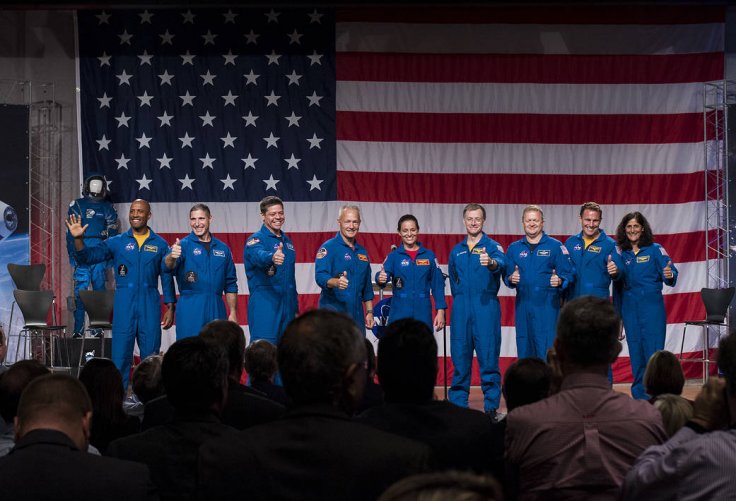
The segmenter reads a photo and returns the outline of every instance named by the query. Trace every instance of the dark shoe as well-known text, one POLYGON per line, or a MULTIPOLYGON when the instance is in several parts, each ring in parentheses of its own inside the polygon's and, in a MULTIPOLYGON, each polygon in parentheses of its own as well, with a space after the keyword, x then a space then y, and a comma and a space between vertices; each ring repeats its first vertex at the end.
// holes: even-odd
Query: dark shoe
POLYGON ((84 334, 80 332, 74 332, 72 336, 73 339, 80 339, 84 337, 84 334))

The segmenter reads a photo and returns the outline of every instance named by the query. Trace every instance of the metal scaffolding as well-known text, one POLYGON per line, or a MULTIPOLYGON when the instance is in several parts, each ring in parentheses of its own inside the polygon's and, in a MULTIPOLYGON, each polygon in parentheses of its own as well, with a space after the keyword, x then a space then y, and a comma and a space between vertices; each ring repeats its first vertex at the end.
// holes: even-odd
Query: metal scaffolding
POLYGON ((730 286, 730 272, 729 267, 730 253, 736 249, 736 242, 732 241, 729 218, 729 163, 733 162, 734 157, 732 149, 736 147, 736 141, 732 140, 733 133, 729 132, 729 115, 736 110, 736 82, 725 80, 704 83, 704 105, 703 118, 704 122, 705 186, 705 254, 707 273, 707 288, 722 288, 730 286))

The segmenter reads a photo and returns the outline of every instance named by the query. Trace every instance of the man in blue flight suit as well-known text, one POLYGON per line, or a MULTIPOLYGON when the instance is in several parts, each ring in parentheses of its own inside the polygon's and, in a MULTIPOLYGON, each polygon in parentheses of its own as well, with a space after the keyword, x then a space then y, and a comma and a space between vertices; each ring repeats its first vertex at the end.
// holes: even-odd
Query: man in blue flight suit
POLYGON ((535 357, 545 360, 548 349, 552 347, 554 341, 562 294, 574 282, 574 271, 567 248, 558 240, 548 236, 543 230, 544 218, 542 208, 530 204, 523 210, 522 221, 525 233, 525 237, 511 244, 506 252, 507 264, 505 282, 509 287, 516 289, 515 313, 515 321, 517 352, 518 358, 535 357))
MULTIPOLYGON (((81 224, 89 226, 84 235, 85 245, 92 248, 108 238, 118 234, 118 215, 112 203, 107 200, 107 189, 106 182, 103 176, 96 174, 92 174, 85 179, 81 197, 70 203, 68 211, 68 216, 73 214, 81 218, 81 224)), ((68 231, 66 238, 68 255, 73 271, 75 307, 74 314, 74 332, 73 337, 80 337, 84 335, 85 315, 84 306, 80 298, 79 291, 88 289, 91 284, 93 290, 105 290, 106 271, 111 265, 107 262, 97 263, 89 265, 78 263, 75 254, 74 239, 68 231)))
POLYGON ((244 250, 244 264, 249 288, 248 319, 250 334, 250 342, 261 339, 267 340, 273 344, 277 344, 288 323, 298 314, 298 300, 295 276, 296 253, 293 243, 282 230, 285 219, 283 201, 275 196, 267 196, 260 203, 260 211, 263 222, 261 229, 247 238, 244 250))
POLYGON ((150 204, 146 200, 137 199, 132 202, 129 211, 130 229, 93 247, 86 247, 83 237, 88 226, 81 224, 81 218, 72 213, 66 222, 69 232, 73 236, 77 260, 84 264, 103 262, 112 259, 116 282, 112 334, 112 360, 121 373, 124 388, 127 389, 135 340, 137 340, 141 358, 159 353, 161 341, 161 327, 168 329, 173 324, 174 314, 175 293, 172 275, 165 271, 164 259, 168 252, 168 244, 147 226, 151 216, 150 204), (167 307, 162 319, 158 285, 160 276, 164 302, 167 307))
POLYGON ((196 204, 190 209, 189 220, 192 232, 181 240, 177 238, 165 260, 166 267, 171 270, 176 279, 180 296, 176 316, 176 340, 196 336, 205 324, 216 319, 226 319, 237 323, 237 278, 231 251, 225 243, 213 237, 209 230, 212 217, 209 207, 204 204, 196 204), (224 292, 230 312, 227 316, 222 298, 224 292))
MULTIPOLYGON (((596 202, 587 202, 580 207, 580 214, 581 232, 568 238, 565 243, 575 270, 575 279, 572 287, 568 287, 565 296, 566 301, 582 296, 587 295, 608 299, 611 282, 620 280, 623 273, 619 273, 619 269, 623 270, 623 263, 615 241, 604 232, 600 227, 602 219, 602 208, 596 202)), ((609 365, 608 383, 613 383, 612 369, 609 365)))
POLYGON ((482 229, 486 218, 486 211, 482 205, 472 203, 464 206, 463 219, 467 234, 466 238, 452 249, 449 259, 448 272, 454 302, 451 318, 451 354, 454 370, 449 396, 450 402, 462 407, 467 407, 474 349, 476 354, 480 371, 481 387, 484 394, 484 409, 494 420, 500 402, 501 380, 499 361, 501 342, 501 310, 497 295, 506 264, 502 246, 485 234, 482 229))
POLYGON ((575 270, 575 279, 573 285, 567 289, 566 300, 570 300, 585 295, 591 295, 607 299, 610 295, 610 284, 612 280, 618 280, 620 276, 619 271, 624 266, 616 246, 616 242, 603 231, 600 227, 602 219, 602 208, 596 202, 587 202, 580 207, 580 221, 582 230, 579 234, 570 236, 565 243, 575 270))
POLYGON ((351 316, 364 333, 363 326, 370 330, 374 325, 373 310, 373 291, 371 277, 370 260, 366 249, 358 243, 356 239, 361 222, 360 209, 356 206, 345 206, 340 209, 338 220, 339 231, 335 237, 322 244, 316 255, 315 272, 316 283, 322 288, 318 307, 344 312, 351 316))

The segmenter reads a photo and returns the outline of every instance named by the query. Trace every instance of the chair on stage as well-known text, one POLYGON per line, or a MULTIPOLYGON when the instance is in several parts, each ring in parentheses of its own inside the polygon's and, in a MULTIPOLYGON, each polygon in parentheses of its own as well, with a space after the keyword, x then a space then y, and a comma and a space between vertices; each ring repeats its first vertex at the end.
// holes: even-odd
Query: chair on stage
MULTIPOLYGON (((10 263, 7 266, 8 271, 15 285, 15 289, 34 291, 39 291, 46 269, 46 264, 40 264, 26 265, 10 263)), ((11 306, 10 319, 8 325, 8 336, 12 328, 14 311, 17 302, 14 301, 11 306)))
POLYGON ((718 339, 720 340, 722 327, 728 328, 727 313, 734 296, 736 289, 733 287, 716 289, 706 288, 701 289, 701 299, 705 307, 706 313, 706 319, 686 321, 683 333, 681 345, 680 358, 680 362, 693 362, 702 363, 703 367, 703 383, 707 380, 710 364, 717 362, 710 358, 710 338, 709 333, 710 327, 715 327, 718 331, 718 339), (702 357, 693 359, 683 359, 684 343, 688 325, 701 327, 703 346, 702 357))
MULTIPOLYGON (((100 339, 100 352, 99 357, 104 357, 105 341, 105 331, 111 331, 112 327, 111 321, 112 319, 115 290, 102 290, 98 291, 90 290, 80 290, 80 298, 88 316, 89 322, 85 332, 100 339), (102 333, 98 337, 96 333, 102 333)), ((87 335, 82 338, 78 363, 78 367, 82 367, 82 358, 84 355, 84 348, 87 335)))
POLYGON ((53 293, 47 290, 41 291, 15 289, 14 294, 15 300, 24 319, 24 324, 18 335, 15 358, 17 361, 22 343, 24 359, 30 351, 31 358, 35 358, 52 370, 57 369, 70 370, 69 366, 57 365, 57 357, 61 355, 60 351, 64 351, 66 356, 63 360, 69 361, 68 346, 64 340, 66 336, 66 326, 49 324, 47 319, 53 302, 53 293))

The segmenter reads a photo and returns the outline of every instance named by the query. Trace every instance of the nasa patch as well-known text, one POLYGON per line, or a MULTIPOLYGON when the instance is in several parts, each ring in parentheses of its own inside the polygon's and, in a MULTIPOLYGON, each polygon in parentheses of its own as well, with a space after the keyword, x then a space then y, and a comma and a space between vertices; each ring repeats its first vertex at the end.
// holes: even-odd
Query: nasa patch
POLYGON ((401 260, 400 264, 402 267, 406 267, 410 265, 410 260, 405 258, 406 259, 402 259, 402 262, 401 260))
POLYGON ((136 249, 136 247, 135 243, 131 242, 127 244, 126 243, 125 250, 128 251, 132 251, 136 249))
POLYGON ((574 246, 574 250, 576 251, 580 251, 582 248, 583 247, 579 244, 578 244, 574 246))
POLYGON ((349 253, 345 253, 344 258, 345 261, 349 261, 352 260, 352 255, 349 253))
POLYGON ((524 258, 528 256, 528 254, 529 254, 527 250, 523 250, 519 253, 519 257, 522 258, 524 258))
POLYGON ((198 256, 202 254, 202 249, 198 247, 194 247, 193 252, 192 250, 193 255, 198 256))

